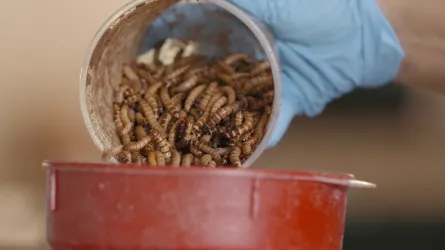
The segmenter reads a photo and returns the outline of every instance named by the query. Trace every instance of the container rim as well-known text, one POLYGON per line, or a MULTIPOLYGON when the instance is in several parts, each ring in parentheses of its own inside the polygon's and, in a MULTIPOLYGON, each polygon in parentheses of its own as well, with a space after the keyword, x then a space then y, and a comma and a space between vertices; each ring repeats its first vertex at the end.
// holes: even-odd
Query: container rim
POLYGON ((51 170, 78 172, 107 173, 112 174, 141 175, 172 176, 214 176, 236 178, 253 178, 283 180, 309 181, 352 188, 376 188, 376 184, 364 181, 356 180, 354 176, 350 174, 340 173, 329 173, 317 171, 303 170, 264 169, 220 168, 213 169, 198 167, 183 168, 161 167, 142 168, 141 165, 133 164, 100 163, 88 162, 73 162, 51 161, 45 161, 41 164, 44 169, 51 170))
MULTIPOLYGON (((201 0, 201 2, 214 4, 230 13, 241 21, 253 34, 263 49, 271 66, 272 73, 274 81, 274 88, 275 94, 272 108, 272 112, 270 116, 266 131, 260 143, 254 151, 242 165, 241 168, 247 168, 252 165, 267 148, 267 146, 277 125, 278 119, 281 109, 282 104, 281 91, 282 93, 281 69, 279 63, 278 53, 275 51, 273 38, 267 28, 259 21, 234 5, 224 0, 201 0)), ((80 86, 79 90, 80 94, 80 101, 81 111, 83 119, 91 138, 100 151, 106 150, 105 146, 101 141, 94 128, 88 109, 86 97, 86 83, 92 56, 96 47, 108 29, 121 17, 132 12, 139 6, 151 2, 148 0, 133 0, 126 3, 115 12, 109 16, 96 33, 89 45, 87 51, 87 55, 84 60, 80 73, 80 86)))

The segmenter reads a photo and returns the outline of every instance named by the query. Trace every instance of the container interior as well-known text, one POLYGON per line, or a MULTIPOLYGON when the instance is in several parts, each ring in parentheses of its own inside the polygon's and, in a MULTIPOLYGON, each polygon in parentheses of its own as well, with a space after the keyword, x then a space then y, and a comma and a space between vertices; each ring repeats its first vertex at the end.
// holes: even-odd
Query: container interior
MULTIPOLYGON (((130 3, 119 11, 105 23, 91 44, 89 54, 83 70, 88 70, 82 73, 86 76, 80 87, 81 102, 84 102, 83 113, 88 129, 96 145, 102 150, 108 149, 121 144, 115 132, 112 109, 113 93, 121 81, 121 69, 123 64, 135 59, 137 55, 148 50, 163 40, 169 37, 194 40, 201 44, 199 53, 208 57, 223 56, 228 53, 242 52, 258 59, 266 58, 264 51, 260 43, 247 26, 231 13, 213 4, 207 3, 189 3, 185 6, 178 8, 179 1, 169 0, 154 0, 150 1, 135 1, 140 3, 134 7, 134 2, 130 3)), ((270 126, 272 118, 267 126, 270 126)))

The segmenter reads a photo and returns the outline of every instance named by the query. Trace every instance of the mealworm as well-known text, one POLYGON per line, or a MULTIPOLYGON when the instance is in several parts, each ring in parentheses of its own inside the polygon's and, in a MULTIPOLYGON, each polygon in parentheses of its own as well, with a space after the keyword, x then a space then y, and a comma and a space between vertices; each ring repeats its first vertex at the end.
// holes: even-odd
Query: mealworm
POLYGON ((212 157, 210 154, 204 154, 200 159, 200 164, 204 166, 207 166, 213 158, 212 157))
POLYGON ((158 82, 152 74, 147 70, 141 68, 137 68, 136 71, 137 73, 141 78, 146 80, 149 85, 153 85, 158 82))
MULTIPOLYGON (((253 129, 252 131, 251 131, 248 133, 246 133, 240 136, 239 141, 243 143, 249 140, 249 138, 250 140, 254 131, 253 129)), ((254 126, 256 125, 255 123, 254 126)))
POLYGON ((124 104, 125 105, 122 105, 120 113, 121 115, 121 120, 124 126, 121 131, 122 134, 128 134, 132 128, 133 127, 133 123, 130 120, 128 116, 128 105, 124 104))
POLYGON ((232 87, 228 86, 225 86, 221 88, 220 91, 227 95, 227 100, 228 98, 227 104, 231 104, 235 102, 236 100, 236 95, 235 91, 232 87))
POLYGON ((118 162, 123 163, 131 163, 132 158, 131 157, 131 153, 127 151, 123 151, 119 152, 116 156, 116 160, 117 158, 118 162))
POLYGON ((201 163, 200 158, 196 157, 194 157, 193 162, 193 164, 191 165, 196 166, 201 166, 201 163))
POLYGON ((141 79, 141 93, 145 93, 146 92, 148 88, 148 84, 146 80, 145 79, 141 79))
POLYGON ((159 89, 163 86, 162 82, 158 82, 154 84, 150 86, 149 86, 145 94, 154 95, 158 92, 159 89))
POLYGON ((211 141, 212 136, 208 134, 206 134, 202 136, 200 140, 201 142, 208 143, 211 141))
POLYGON ((113 111, 116 112, 120 112, 121 108, 121 105, 117 102, 113 102, 113 111))
POLYGON ((146 125, 147 123, 147 122, 142 114, 138 112, 136 112, 135 117, 136 124, 141 125, 146 125))
POLYGON ((223 133, 219 133, 219 135, 215 136, 214 135, 209 145, 214 148, 216 149, 221 143, 221 134, 223 133))
POLYGON ((235 84, 234 80, 230 75, 223 73, 218 73, 217 75, 218 79, 231 86, 234 86, 235 84))
POLYGON ((230 154, 230 161, 234 166, 239 167, 241 166, 241 162, 240 158, 241 152, 241 148, 238 146, 234 146, 230 154))
POLYGON ((171 164, 173 167, 177 167, 180 166, 181 160, 181 155, 178 151, 174 150, 171 151, 172 155, 172 160, 171 164))
POLYGON ((229 153, 231 149, 230 147, 226 147, 224 148, 217 148, 215 149, 218 154, 222 156, 229 154, 229 153))
POLYGON ((167 68, 166 67, 162 67, 162 66, 158 68, 153 76, 157 79, 161 79, 161 77, 163 77, 165 73, 167 68))
POLYGON ((242 100, 243 101, 240 100, 230 105, 226 106, 218 111, 218 112, 212 115, 209 122, 209 126, 212 127, 216 126, 221 120, 230 115, 237 112, 243 107, 246 105, 246 101, 242 100))
POLYGON ((215 161, 211 160, 213 161, 211 161, 206 165, 211 168, 216 168, 217 165, 215 161))
POLYGON ((151 141, 151 137, 150 136, 146 136, 137 141, 128 143, 125 147, 124 146, 125 150, 132 152, 141 150, 142 149, 151 141))
POLYGON ((192 106, 199 95, 206 89, 207 85, 203 84, 202 85, 196 86, 189 94, 185 102, 184 109, 185 111, 189 112, 192 106))
POLYGON ((176 93, 180 92, 184 92, 188 91, 197 85, 199 80, 198 76, 194 75, 196 76, 193 76, 188 79, 175 88, 174 87, 174 92, 176 93))
POLYGON ((162 127, 156 119, 153 111, 149 105, 145 100, 140 100, 139 102, 142 112, 145 116, 147 120, 148 123, 155 129, 160 131, 164 131, 162 127))
POLYGON ((265 101, 267 103, 272 103, 274 99, 275 94, 274 91, 275 90, 271 90, 267 92, 263 95, 264 102, 265 101))
POLYGON ((216 64, 217 68, 221 69, 226 74, 227 74, 231 75, 236 73, 236 71, 231 67, 224 62, 220 61, 217 61, 216 64))
POLYGON ((164 155, 165 159, 170 159, 171 157, 170 149, 171 147, 167 140, 164 137, 160 132, 154 129, 153 128, 150 132, 150 137, 151 135, 152 139, 159 149, 160 152, 164 155))
POLYGON ((243 121, 244 118, 243 113, 242 111, 238 111, 235 116, 235 126, 238 127, 242 125, 243 121))
POLYGON ((185 132, 187 125, 187 116, 185 119, 181 119, 181 120, 177 128, 176 132, 176 136, 178 140, 182 140, 185 134, 185 132))
POLYGON ((263 136, 265 127, 266 127, 266 124, 269 118, 269 114, 271 113, 271 109, 270 106, 266 106, 265 109, 265 111, 259 121, 255 129, 254 134, 255 142, 258 143, 260 142, 263 136))
POLYGON ((191 165, 191 163, 193 159, 194 158, 192 154, 186 154, 182 156, 182 159, 181 166, 188 167, 192 166, 191 165))
POLYGON ((123 145, 127 145, 127 144, 131 143, 132 140, 131 139, 130 134, 125 134, 121 136, 121 140, 123 145))
POLYGON ((222 96, 222 94, 221 92, 217 92, 212 98, 209 102, 208 106, 207 107, 201 117, 196 121, 194 126, 193 128, 195 133, 199 133, 199 132, 204 126, 210 116, 211 108, 216 101, 222 96))
POLYGON ((197 109, 191 109, 189 112, 189 114, 193 116, 196 122, 200 117, 200 115, 197 109))
POLYGON ((245 90, 251 91, 253 90, 256 92, 261 92, 271 90, 269 89, 273 88, 273 77, 270 75, 262 75, 250 79, 250 80, 244 83, 244 86, 245 90))
POLYGON ((198 109, 202 111, 204 111, 209 103, 212 97, 212 94, 217 90, 218 86, 218 82, 211 82, 205 90, 203 94, 203 97, 199 100, 198 109))
POLYGON ((187 119, 184 135, 183 140, 187 143, 191 140, 191 136, 193 128, 193 126, 195 122, 195 120, 193 116, 188 116, 187 119))
POLYGON ((235 73, 229 76, 234 80, 239 80, 245 78, 249 78, 251 75, 248 73, 244 73, 240 72, 242 73, 235 73))
POLYGON ((220 164, 225 165, 229 163, 229 155, 226 155, 222 157, 222 163, 220 164))
POLYGON ((161 87, 160 96, 161 101, 165 107, 166 105, 167 107, 167 103, 171 101, 171 98, 167 87, 163 87, 162 89, 161 87))
POLYGON ((252 148, 255 143, 255 139, 253 138, 247 141, 242 144, 242 153, 245 155, 251 154, 253 149, 254 148, 252 148))
POLYGON ((231 54, 226 57, 224 61, 225 64, 227 65, 231 65, 237 62, 242 60, 245 61, 249 61, 249 59, 250 59, 248 55, 240 53, 234 53, 236 54, 231 54))
POLYGON ((132 152, 131 155, 132 157, 132 161, 138 164, 142 164, 147 162, 147 159, 137 151, 136 152, 132 152))
POLYGON ((219 98, 218 99, 213 105, 210 112, 212 114, 216 112, 223 106, 227 103, 228 103, 228 98, 225 96, 223 96, 219 98))
POLYGON ((166 112, 166 113, 163 114, 160 118, 160 124, 165 131, 167 131, 167 127, 172 119, 172 115, 171 114, 166 112))
POLYGON ((166 108, 168 113, 172 114, 173 117, 178 118, 180 109, 172 100, 169 95, 168 91, 169 90, 165 87, 161 89, 161 95, 160 93, 161 100, 163 104, 166 108))
POLYGON ((193 145, 190 145, 190 153, 197 157, 203 157, 201 156, 205 154, 204 153, 198 149, 193 145))
POLYGON ((203 77, 208 77, 213 74, 213 69, 208 67, 209 66, 205 66, 203 67, 196 68, 194 69, 189 71, 186 76, 187 78, 189 77, 196 76, 200 78, 203 77))
POLYGON ((185 118, 189 115, 186 114, 188 113, 183 110, 182 109, 179 113, 179 118, 177 119, 187 119, 185 118))
POLYGON ((166 83, 165 86, 168 87, 177 83, 180 81, 180 76, 186 72, 190 67, 190 65, 185 65, 175 70, 166 76, 164 82, 166 83))
POLYGON ((146 130, 145 130, 144 126, 140 125, 136 125, 134 130, 135 136, 137 140, 141 140, 145 137, 147 136, 146 130))
POLYGON ((134 130, 131 130, 128 135, 130 136, 131 141, 136 141, 137 140, 135 134, 134 130))
POLYGON ((251 96, 248 96, 247 98, 248 102, 248 106, 249 110, 254 111, 262 109, 267 103, 262 99, 257 99, 251 96))
POLYGON ((136 113, 134 109, 130 108, 128 110, 128 118, 129 118, 131 122, 135 122, 135 113, 136 113))
POLYGON ((124 85, 119 86, 118 90, 116 94, 117 103, 118 102, 123 102, 125 98, 127 91, 131 89, 132 88, 128 85, 126 84, 122 84, 124 85))
POLYGON ((215 162, 220 163, 222 158, 221 157, 216 150, 211 147, 203 142, 197 141, 192 141, 191 144, 199 150, 204 152, 205 153, 210 154, 215 162))
POLYGON ((116 103, 115 105, 114 122, 116 129, 116 131, 120 134, 122 134, 122 131, 124 127, 124 125, 121 118, 121 113, 120 108, 116 103))
POLYGON ((225 58, 216 58, 209 60, 199 55, 191 55, 189 42, 174 42, 167 38, 168 45, 161 42, 143 59, 122 65, 121 80, 118 87, 114 88, 112 108, 113 122, 121 145, 103 152, 103 156, 113 157, 123 163, 133 163, 155 166, 169 165, 175 167, 201 166, 215 168, 218 164, 222 167, 232 165, 239 167, 254 151, 258 142, 262 139, 270 116, 275 93, 271 69, 269 61, 255 61, 245 54, 239 53, 228 54, 225 58), (163 56, 169 48, 174 50, 170 58, 159 58, 161 49, 163 56))
POLYGON ((153 166, 157 166, 156 153, 155 151, 149 150, 147 153, 147 158, 149 165, 153 166))
POLYGON ((252 129, 253 125, 253 117, 252 113, 248 112, 247 111, 244 115, 244 120, 243 124, 234 130, 229 133, 230 137, 237 137, 247 132, 252 129))
POLYGON ((158 166, 165 166, 166 164, 166 160, 164 156, 161 152, 157 151, 155 153, 156 161, 158 166))
POLYGON ((253 68, 251 72, 250 71, 251 76, 256 76, 270 69, 270 65, 269 61, 265 61, 258 64, 253 68))
POLYGON ((125 98, 134 94, 135 92, 135 91, 131 85, 130 81, 126 78, 122 78, 122 80, 119 88, 122 94, 122 97, 125 98))
POLYGON ((153 112, 155 120, 156 119, 157 119, 159 115, 159 108, 158 103, 155 97, 152 95, 147 91, 144 95, 144 98, 147 102, 151 108, 153 112))
POLYGON ((159 109, 159 114, 161 115, 166 112, 165 105, 164 107, 161 99, 158 95, 156 98, 156 99, 158 103, 159 109))
POLYGON ((177 122, 176 120, 170 129, 168 135, 168 141, 170 145, 175 146, 175 141, 177 128, 180 123, 184 121, 182 120, 177 120, 177 122))
MULTIPOLYGON (((174 57, 173 62, 169 65, 168 66, 167 70, 167 74, 171 74, 171 73, 178 68, 175 66, 179 66, 179 62, 181 61, 183 53, 184 53, 184 48, 179 48, 179 49, 174 57)), ((188 65, 190 65, 189 63, 188 65)))
POLYGON ((191 66, 192 65, 184 65, 177 69, 172 72, 165 77, 166 81, 174 79, 180 76, 186 72, 191 66))
POLYGON ((139 76, 137 75, 129 65, 124 65, 123 68, 123 74, 129 79, 132 86, 135 91, 140 91, 141 89, 141 84, 139 76))
POLYGON ((124 99, 123 103, 128 105, 131 106, 135 104, 138 101, 139 97, 135 94, 133 94, 125 98, 124 99))
POLYGON ((143 150, 145 150, 147 152, 148 150, 155 151, 157 149, 156 146, 155 146, 153 141, 152 141, 148 143, 143 150))
POLYGON ((171 101, 179 106, 180 109, 182 109, 182 103, 186 97, 186 93, 182 92, 183 93, 179 93, 175 95, 171 98, 171 101))

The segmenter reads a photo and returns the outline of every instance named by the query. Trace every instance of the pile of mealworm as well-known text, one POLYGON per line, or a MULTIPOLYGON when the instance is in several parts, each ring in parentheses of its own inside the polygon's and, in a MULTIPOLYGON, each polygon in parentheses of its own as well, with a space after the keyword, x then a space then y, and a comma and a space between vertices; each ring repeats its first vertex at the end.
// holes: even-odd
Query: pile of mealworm
POLYGON ((172 166, 239 167, 250 156, 262 139, 270 116, 274 93, 273 77, 268 61, 256 61, 244 54, 230 54, 226 57, 209 60, 197 55, 185 55, 186 46, 182 46, 168 63, 161 61, 159 52, 161 48, 155 49, 151 63, 136 61, 123 65, 122 81, 115 93, 114 110, 114 121, 117 133, 122 144, 103 153, 105 157, 113 157, 122 163, 136 163, 151 166, 172 166))

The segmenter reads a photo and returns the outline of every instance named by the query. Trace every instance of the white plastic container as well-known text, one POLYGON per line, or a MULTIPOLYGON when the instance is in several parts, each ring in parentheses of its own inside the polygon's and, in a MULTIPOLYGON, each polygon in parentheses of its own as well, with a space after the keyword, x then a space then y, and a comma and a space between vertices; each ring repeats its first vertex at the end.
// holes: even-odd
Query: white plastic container
POLYGON ((113 147, 119 144, 119 140, 115 133, 112 110, 113 92, 121 80, 121 70, 122 64, 135 58, 143 49, 147 49, 154 39, 158 39, 164 36, 178 35, 182 38, 196 40, 203 44, 203 55, 222 55, 232 52, 242 52, 254 57, 264 57, 269 60, 272 70, 276 95, 274 99, 272 115, 267 126, 265 136, 254 152, 243 164, 244 168, 250 167, 266 148, 277 122, 281 106, 281 72, 277 54, 274 48, 274 41, 266 27, 256 19, 225 0, 213 0, 185 1, 197 7, 202 5, 202 15, 206 17, 200 20, 195 16, 173 11, 169 7, 181 1, 173 0, 133 0, 118 10, 106 20, 93 39, 89 47, 86 59, 82 68, 80 82, 80 102, 83 117, 88 130, 96 146, 102 151, 113 147), (174 13, 169 19, 167 28, 161 29, 157 28, 159 34, 149 30, 150 24, 162 13, 167 10, 174 13), (210 3, 217 11, 207 8, 210 3))

